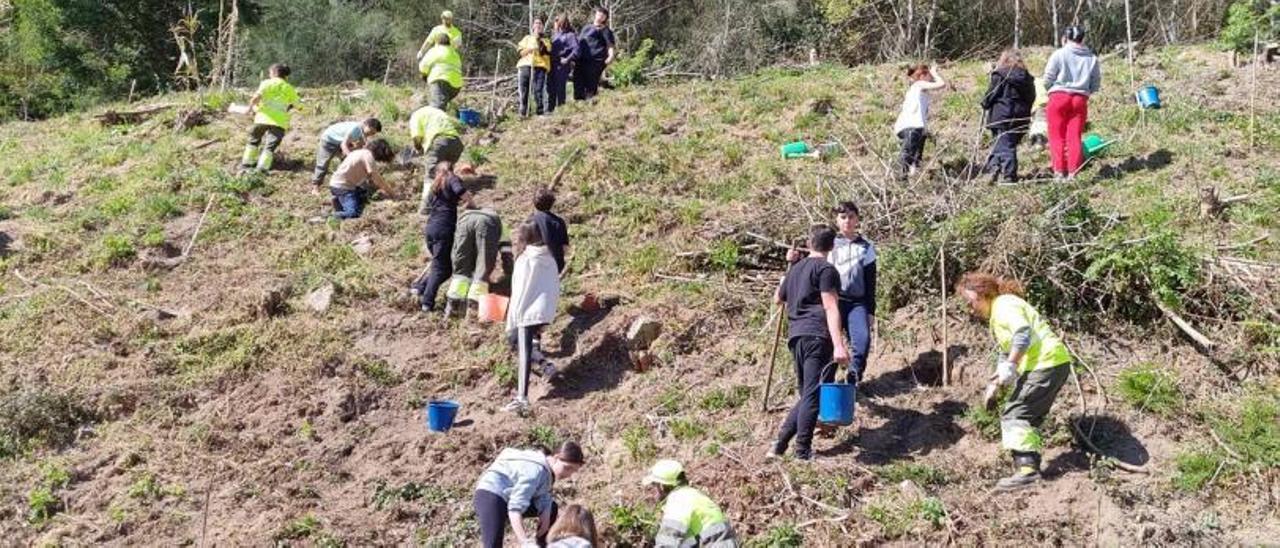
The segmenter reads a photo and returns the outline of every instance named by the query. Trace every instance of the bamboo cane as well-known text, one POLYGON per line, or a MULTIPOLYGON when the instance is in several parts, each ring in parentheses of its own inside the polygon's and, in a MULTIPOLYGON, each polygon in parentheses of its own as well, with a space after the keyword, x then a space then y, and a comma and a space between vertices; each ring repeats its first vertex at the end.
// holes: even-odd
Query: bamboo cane
POLYGON ((782 331, 782 326, 785 314, 785 308, 779 310, 778 316, 775 329, 775 336, 769 356, 766 386, 762 399, 762 412, 767 412, 777 351, 781 337, 782 331))

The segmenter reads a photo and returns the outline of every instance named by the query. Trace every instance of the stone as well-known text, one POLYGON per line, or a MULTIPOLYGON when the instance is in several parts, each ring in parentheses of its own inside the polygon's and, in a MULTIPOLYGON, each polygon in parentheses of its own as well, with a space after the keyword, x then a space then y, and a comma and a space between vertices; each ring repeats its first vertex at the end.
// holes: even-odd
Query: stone
POLYGON ((309 293, 305 298, 306 305, 314 311, 321 314, 325 313, 331 305, 335 287, 331 284, 326 284, 309 293))
POLYGON ((651 318, 645 317, 640 317, 633 321, 627 332, 626 340, 630 349, 634 351, 647 351, 654 341, 661 335, 662 327, 661 323, 651 318))
POLYGON ((351 246, 356 253, 361 256, 368 256, 371 252, 373 248, 373 243, 371 237, 367 235, 362 235, 351 242, 351 246))

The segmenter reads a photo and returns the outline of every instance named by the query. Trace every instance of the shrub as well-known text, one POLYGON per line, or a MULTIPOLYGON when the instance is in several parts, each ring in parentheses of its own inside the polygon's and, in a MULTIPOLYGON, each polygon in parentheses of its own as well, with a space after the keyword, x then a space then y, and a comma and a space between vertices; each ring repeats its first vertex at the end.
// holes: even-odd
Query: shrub
POLYGON ((645 462, 652 459, 656 454, 657 448, 652 438, 650 430, 644 425, 637 424, 631 426, 624 430, 622 437, 624 444, 634 462, 645 462))
POLYGON ((15 456, 29 449, 41 446, 59 447, 72 442, 78 429, 81 425, 94 419, 94 414, 81 403, 73 394, 53 391, 45 388, 15 390, 0 397, 0 459, 15 456))
POLYGON ((754 390, 748 386, 736 386, 729 390, 717 388, 706 394, 699 403, 699 407, 707 411, 717 411, 737 408, 747 402, 754 390))
POLYGON ((910 480, 917 484, 924 486, 940 485, 946 483, 948 479, 946 473, 940 468, 924 464, 912 462, 897 462, 889 465, 878 467, 875 472, 883 480, 889 483, 899 483, 905 480, 910 480))
POLYGON ((100 242, 94 261, 99 268, 106 268, 125 264, 136 256, 136 250, 132 241, 129 237, 121 234, 107 234, 100 242))
POLYGON ((621 545, 641 546, 651 541, 658 524, 658 516, 655 508, 648 505, 642 504, 638 505, 613 505, 609 511, 610 521, 616 534, 614 540, 621 545))
POLYGON ((1167 417, 1174 412, 1180 402, 1180 396, 1177 388, 1178 380, 1173 373, 1159 368, 1153 364, 1139 364, 1125 370, 1118 376, 1118 391, 1125 400, 1136 409, 1167 417))

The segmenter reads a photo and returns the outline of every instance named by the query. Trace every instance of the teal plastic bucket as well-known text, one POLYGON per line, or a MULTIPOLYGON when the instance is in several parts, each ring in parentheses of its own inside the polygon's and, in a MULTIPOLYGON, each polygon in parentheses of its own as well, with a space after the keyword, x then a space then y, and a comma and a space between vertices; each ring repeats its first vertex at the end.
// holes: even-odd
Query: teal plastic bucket
POLYGON ((1162 106, 1158 88, 1152 85, 1146 85, 1138 90, 1137 97, 1140 106, 1145 109, 1160 109, 1162 106))
POLYGON ((456 402, 448 400, 432 400, 427 405, 427 423, 428 429, 434 432, 446 432, 452 427, 460 405, 456 402))
POLYGON ((848 425, 853 422, 856 390, 854 384, 838 383, 822 383, 819 387, 819 413, 818 420, 824 423, 842 425, 848 425))
POLYGON ((808 144, 802 141, 783 144, 780 149, 781 155, 784 159, 788 159, 806 155, 812 152, 812 150, 808 144))

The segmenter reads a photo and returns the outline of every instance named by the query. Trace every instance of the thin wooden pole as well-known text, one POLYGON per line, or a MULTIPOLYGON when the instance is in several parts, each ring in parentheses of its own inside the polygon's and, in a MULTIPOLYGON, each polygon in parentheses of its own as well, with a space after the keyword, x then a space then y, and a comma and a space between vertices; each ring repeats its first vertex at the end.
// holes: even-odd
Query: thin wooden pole
POLYGON ((1021 22, 1021 0, 1014 0, 1015 17, 1014 18, 1014 36, 1013 45, 1014 49, 1020 48, 1021 22))
POLYGON ((1249 150, 1253 151, 1255 144, 1256 103, 1257 87, 1257 70, 1259 62, 1259 29, 1255 28, 1255 36, 1253 52, 1251 82, 1250 105, 1249 138, 1249 150))
POLYGON ((784 304, 778 311, 775 331, 775 335, 769 356, 767 380, 762 399, 762 412, 767 412, 769 402, 775 362, 778 347, 781 339, 783 322, 786 313, 784 304))
POLYGON ((949 340, 949 335, 946 309, 947 305, 946 255, 945 252, 946 241, 944 237, 939 256, 941 293, 940 319, 942 324, 942 386, 950 386, 949 340))

